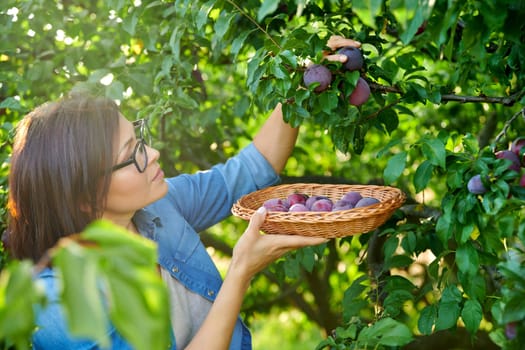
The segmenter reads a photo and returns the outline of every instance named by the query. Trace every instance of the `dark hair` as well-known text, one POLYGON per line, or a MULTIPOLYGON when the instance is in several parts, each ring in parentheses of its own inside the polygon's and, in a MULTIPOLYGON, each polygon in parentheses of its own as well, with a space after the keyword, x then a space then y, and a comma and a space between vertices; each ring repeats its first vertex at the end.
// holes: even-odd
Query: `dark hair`
POLYGON ((8 250, 15 258, 22 259, 30 258, 36 263, 61 237, 80 232, 93 220, 101 217, 110 181, 110 174, 106 171, 114 163, 114 144, 119 122, 119 107, 111 100, 99 97, 72 95, 55 102, 45 104, 37 108, 22 119, 17 126, 10 167, 8 206, 8 250))

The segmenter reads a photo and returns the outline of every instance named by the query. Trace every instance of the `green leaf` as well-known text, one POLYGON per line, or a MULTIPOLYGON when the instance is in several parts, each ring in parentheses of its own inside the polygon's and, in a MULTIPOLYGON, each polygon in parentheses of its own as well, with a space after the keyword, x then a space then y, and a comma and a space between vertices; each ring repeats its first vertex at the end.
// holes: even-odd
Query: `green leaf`
POLYGON ((522 294, 514 296, 508 300, 504 306, 502 317, 502 322, 505 323, 522 320, 525 318, 525 299, 522 294))
POLYGON ((356 299, 360 296, 361 296, 364 291, 368 287, 361 283, 367 280, 367 275, 363 275, 358 278, 354 280, 350 286, 351 287, 348 287, 344 293, 344 296, 343 303, 345 303, 345 301, 350 301, 354 299, 356 299))
POLYGON ((117 80, 115 80, 107 87, 106 92, 106 96, 111 99, 116 100, 122 100, 125 87, 124 87, 123 83, 117 80))
POLYGON ((289 74, 284 67, 279 64, 280 59, 279 61, 277 59, 270 62, 269 66, 271 74, 273 74, 276 79, 281 80, 289 80, 289 74))
POLYGON ((236 13, 230 14, 226 11, 222 11, 220 16, 218 18, 214 25, 214 38, 216 39, 218 38, 222 39, 226 34, 230 28, 230 26, 231 22, 236 15, 234 14, 236 13))
POLYGON ((402 268, 410 266, 413 262, 414 262, 412 258, 406 255, 395 255, 386 259, 384 268, 386 269, 395 268, 402 268))
POLYGON ((138 10, 134 10, 132 14, 132 15, 124 17, 123 21, 122 22, 122 26, 125 31, 132 36, 136 35, 135 34, 135 30, 139 19, 140 14, 138 10))
POLYGON ((336 93, 334 92, 328 91, 319 95, 319 100, 318 100, 321 106, 323 111, 328 114, 332 114, 332 113, 337 106, 338 104, 338 97, 336 93))
MULTIPOLYGON (((135 273, 119 275, 117 270, 111 271, 111 275, 107 277, 109 299, 111 304, 110 313, 111 318, 119 332, 137 349, 165 349, 169 338, 169 316, 169 301, 167 293, 162 291, 163 285, 161 279, 148 277, 135 268, 135 273), (130 322, 130 320, 141 320, 141 322, 130 322)), ((126 263, 122 268, 126 269, 126 263)))
POLYGON ((297 57, 292 51, 288 50, 283 50, 279 53, 279 57, 281 57, 285 63, 286 62, 292 68, 294 69, 297 68, 297 57))
POLYGON ((409 23, 408 26, 400 36, 400 38, 405 45, 409 44, 415 35, 418 29, 423 23, 424 19, 423 14, 424 9, 423 4, 419 4, 416 8, 415 13, 409 23))
POLYGON ((483 316, 481 304, 476 300, 469 299, 465 303, 461 313, 461 317, 464 323, 467 330, 470 334, 475 334, 479 328, 483 316))
POLYGON ((395 60, 398 65, 405 70, 412 70, 413 67, 417 67, 420 65, 414 57, 413 53, 407 53, 395 57, 395 60))
POLYGON ((297 251, 297 256, 300 261, 301 265, 304 267, 306 271, 311 272, 312 272, 316 262, 315 255, 313 248, 309 247, 304 248, 297 251))
POLYGON ((422 152, 431 163, 444 169, 446 168, 446 151, 445 146, 441 140, 437 139, 424 138, 422 141, 422 152))
MULTIPOLYGON (((478 273, 467 277, 466 280, 467 281, 463 286, 465 292, 470 298, 479 300, 483 300, 486 295, 486 288, 487 288, 485 279, 483 274, 478 273)), ((462 278, 462 281, 466 279, 462 278)))
POLYGON ((201 30, 205 30, 204 26, 205 26, 208 20, 209 14, 213 7, 216 1, 214 0, 210 0, 210 1, 206 3, 201 5, 198 13, 195 20, 196 29, 201 30))
POLYGON ((398 138, 394 138, 388 142, 377 154, 377 158, 381 158, 382 157, 389 152, 391 148, 397 145, 402 143, 402 140, 398 138))
POLYGON ((406 166, 407 153, 403 151, 393 156, 388 160, 387 165, 384 171, 383 176, 384 180, 386 184, 391 184, 395 182, 401 175, 404 170, 406 166))
POLYGON ((376 17, 380 14, 383 2, 383 0, 358 0, 352 2, 353 8, 365 25, 369 27, 377 29, 376 22, 376 17))
POLYGON ((44 304, 45 297, 42 289, 33 282, 33 267, 29 261, 23 261, 13 260, 3 267, 0 273, 0 341, 3 345, 16 344, 15 349, 30 349, 30 345, 28 341, 34 331, 35 323, 35 308, 44 304))
POLYGON ((399 315, 407 301, 411 301, 415 299, 412 293, 406 290, 401 289, 399 290, 395 290, 388 293, 383 303, 383 307, 385 308, 385 312, 389 315, 395 317, 399 315))
POLYGON ((258 22, 262 22, 265 17, 270 14, 274 13, 277 9, 279 4, 279 0, 264 0, 258 11, 257 16, 257 18, 258 22))
POLYGON ((15 110, 21 110, 21 106, 19 101, 13 97, 6 97, 0 104, 0 108, 5 108, 15 110))
POLYGON ((390 134, 391 133, 397 129, 399 125, 399 119, 397 113, 394 109, 389 108, 384 110, 380 111, 377 117, 377 122, 384 126, 386 132, 390 134))
POLYGON ((416 171, 414 176, 414 180, 415 192, 417 193, 425 189, 433 174, 434 166, 429 160, 425 160, 424 162, 420 164, 416 171))
POLYGON ((111 343, 107 331, 107 317, 103 305, 101 295, 99 290, 100 282, 97 265, 98 264, 97 257, 91 254, 76 242, 68 239, 63 245, 63 248, 58 250, 54 253, 53 260, 54 266, 59 271, 62 281, 62 286, 61 297, 64 307, 64 314, 70 330, 73 335, 94 340, 105 348, 111 343), (77 300, 82 300, 81 304, 77 300))
POLYGON ((435 326, 435 330, 438 331, 452 328, 456 326, 458 319, 460 315, 460 307, 459 303, 453 302, 440 302, 438 308, 438 315, 435 326))
POLYGON ((237 57, 240 51, 243 46, 245 41, 247 38, 254 30, 250 31, 245 31, 241 33, 237 36, 235 38, 232 42, 231 46, 230 51, 234 57, 237 57))
POLYGON ((432 332, 434 323, 437 317, 437 310, 436 305, 432 304, 424 307, 420 314, 418 321, 418 328, 420 332, 424 335, 430 335, 432 332))
POLYGON ((454 285, 448 285, 444 290, 438 305, 438 316, 436 321, 435 330, 437 331, 451 328, 455 326, 460 315, 461 310, 460 305, 462 298, 461 293, 458 288, 454 285))
POLYGON ((463 273, 467 275, 473 275, 478 273, 479 265, 480 264, 478 252, 476 250, 471 244, 467 242, 467 243, 459 246, 456 251, 456 263, 459 270, 463 273))
POLYGON ((404 324, 391 318, 383 318, 367 328, 364 328, 359 334, 357 340, 359 344, 370 346, 376 346, 380 345, 385 346, 402 346, 408 344, 413 340, 413 336, 409 328, 404 324))
MULTIPOLYGON (((458 243, 463 244, 467 242, 470 238, 475 228, 475 224, 471 222, 469 223, 462 224, 458 223, 457 226, 456 239, 458 243)), ((469 212, 465 212, 460 214, 464 214, 467 216, 471 219, 472 219, 471 215, 473 215, 469 212)))
POLYGON ((300 272, 300 263, 298 259, 286 259, 284 262, 284 270, 287 277, 292 278, 296 278, 299 276, 300 272))
POLYGON ((65 313, 73 334, 92 339, 105 346, 109 341, 107 333, 108 316, 115 327, 137 350, 162 349, 168 346, 170 329, 169 308, 166 307, 169 303, 166 287, 158 274, 156 266, 157 256, 157 248, 155 243, 139 235, 133 234, 126 230, 107 221, 97 221, 90 225, 80 235, 80 241, 90 243, 81 245, 71 238, 65 238, 60 244, 60 248, 54 251, 53 262, 62 277, 63 285, 63 301, 65 313), (142 322, 128 322, 138 318, 142 322))
POLYGON ((402 246, 405 251, 408 255, 415 253, 415 251, 417 243, 417 238, 415 233, 411 231, 408 231, 402 241, 402 246))

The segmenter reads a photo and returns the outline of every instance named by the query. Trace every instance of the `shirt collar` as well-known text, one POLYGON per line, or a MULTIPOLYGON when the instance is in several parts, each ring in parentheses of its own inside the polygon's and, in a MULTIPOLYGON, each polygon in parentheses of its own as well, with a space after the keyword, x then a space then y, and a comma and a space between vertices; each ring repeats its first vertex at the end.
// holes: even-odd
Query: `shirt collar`
POLYGON ((156 230, 155 229, 162 226, 161 220, 159 216, 153 214, 146 209, 139 209, 135 214, 132 219, 135 224, 141 235, 150 239, 155 240, 155 234, 156 230))

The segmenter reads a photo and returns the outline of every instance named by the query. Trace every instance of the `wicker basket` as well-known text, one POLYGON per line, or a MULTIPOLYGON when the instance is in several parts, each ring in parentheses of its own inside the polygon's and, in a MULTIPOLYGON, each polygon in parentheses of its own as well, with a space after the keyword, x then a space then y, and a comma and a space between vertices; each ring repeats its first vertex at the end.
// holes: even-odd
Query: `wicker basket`
POLYGON ((267 199, 276 198, 284 198, 293 193, 302 193, 309 196, 316 195, 325 196, 336 202, 347 192, 352 191, 359 192, 362 196, 374 197, 380 200, 380 203, 365 207, 329 212, 285 212, 269 211, 266 219, 260 230, 269 234, 296 234, 306 236, 333 238, 346 236, 369 232, 380 226, 404 203, 406 196, 402 191, 394 187, 369 185, 341 185, 306 183, 299 183, 273 186, 245 195, 236 202, 232 208, 232 214, 248 221, 253 214, 267 199))

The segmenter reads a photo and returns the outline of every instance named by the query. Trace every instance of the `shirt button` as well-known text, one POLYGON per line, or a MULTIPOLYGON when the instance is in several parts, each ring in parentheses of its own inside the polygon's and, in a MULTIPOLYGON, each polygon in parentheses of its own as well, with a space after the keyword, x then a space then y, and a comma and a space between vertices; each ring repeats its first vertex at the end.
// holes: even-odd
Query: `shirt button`
POLYGON ((208 293, 208 296, 212 297, 215 293, 213 290, 208 290, 207 295, 208 293))
POLYGON ((174 273, 177 273, 179 270, 180 269, 176 266, 175 265, 172 269, 173 274, 174 273))

